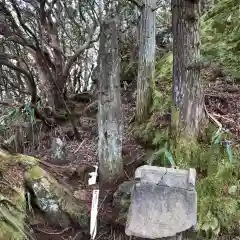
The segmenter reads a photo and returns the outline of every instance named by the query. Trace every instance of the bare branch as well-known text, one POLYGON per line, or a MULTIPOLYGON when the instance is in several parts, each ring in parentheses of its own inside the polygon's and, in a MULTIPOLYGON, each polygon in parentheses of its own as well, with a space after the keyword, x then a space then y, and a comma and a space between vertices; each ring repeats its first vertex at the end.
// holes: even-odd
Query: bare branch
POLYGON ((22 32, 15 20, 11 13, 4 4, 5 3, 0 3, 0 8, 4 13, 11 23, 14 30, 15 31, 11 31, 9 26, 6 21, 4 22, 0 22, 0 35, 4 36, 5 37, 5 41, 11 41, 19 44, 23 46, 26 46, 34 50, 35 51, 36 49, 37 48, 24 37, 22 32))
POLYGON ((37 45, 38 47, 39 45, 39 44, 38 40, 36 36, 24 23, 22 19, 21 14, 19 10, 15 1, 14 0, 10 0, 15 11, 17 15, 18 21, 19 19, 20 24, 24 30, 32 36, 35 41, 37 45))
POLYGON ((1 64, 8 67, 9 68, 13 70, 17 71, 21 73, 27 77, 29 83, 29 87, 32 94, 32 102, 35 102, 37 98, 37 94, 36 85, 34 80, 30 74, 24 69, 15 65, 10 62, 5 60, 2 58, 0 58, 0 64, 1 64))
POLYGON ((63 72, 64 77, 67 77, 69 71, 72 65, 77 59, 81 53, 82 53, 91 46, 91 44, 99 40, 98 39, 92 40, 94 32, 96 27, 94 26, 90 31, 88 35, 88 37, 85 43, 76 50, 74 54, 70 57, 65 65, 63 72))
POLYGON ((31 93, 20 88, 22 87, 18 86, 12 82, 4 75, 0 75, 0 78, 5 78, 7 82, 5 82, 13 88, 19 91, 19 93, 30 95, 31 95, 31 93))
POLYGON ((142 9, 144 5, 144 3, 140 0, 127 0, 130 2, 135 5, 140 9, 142 9))

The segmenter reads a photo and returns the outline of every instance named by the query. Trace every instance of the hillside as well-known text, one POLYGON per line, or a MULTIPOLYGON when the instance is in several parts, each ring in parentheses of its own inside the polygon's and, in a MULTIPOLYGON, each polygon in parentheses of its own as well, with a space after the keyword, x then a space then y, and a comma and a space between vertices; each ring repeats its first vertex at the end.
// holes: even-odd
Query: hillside
MULTIPOLYGON (((239 239, 240 233, 240 202, 239 198, 240 180, 240 34, 239 0, 218 0, 214 7, 201 18, 201 40, 202 66, 201 77, 204 87, 204 95, 205 109, 209 123, 204 135, 199 137, 197 144, 189 146, 188 152, 179 150, 177 157, 173 159, 178 167, 183 168, 195 167, 197 172, 198 212, 198 221, 197 232, 201 239, 239 239)), ((74 114, 68 112, 58 113, 57 124, 48 129, 46 121, 55 117, 48 112, 49 108, 40 105, 35 108, 31 108, 31 104, 25 104, 29 98, 29 94, 23 95, 21 103, 1 101, 0 131, 1 147, 0 158, 4 160, 11 158, 15 159, 18 153, 35 157, 41 161, 37 164, 52 176, 69 191, 69 194, 84 206, 84 213, 90 214, 92 187, 87 184, 88 173, 93 171, 93 165, 98 165, 98 130, 97 115, 98 111, 95 92, 86 91, 79 93, 69 94, 69 99, 65 101, 66 109, 74 110, 74 114), (62 161, 53 156, 54 147, 53 142, 60 138, 64 146, 64 156, 62 161), (46 114, 43 120, 34 109, 39 109, 46 114), (75 134, 74 129, 78 131, 78 139, 75 134), (7 150, 7 158, 2 150, 7 150)), ((146 164, 161 166, 168 166, 171 157, 165 153, 159 151, 168 145, 170 133, 172 97, 172 57, 171 47, 156 57, 156 70, 154 82, 153 101, 151 113, 148 120, 139 124, 133 121, 136 105, 137 75, 136 63, 131 59, 132 44, 126 45, 121 50, 126 54, 122 61, 121 77, 128 80, 127 86, 121 88, 121 94, 124 123, 122 152, 125 176, 104 189, 104 193, 100 199, 99 217, 100 221, 99 230, 96 239, 128 239, 124 234, 123 225, 117 221, 118 212, 113 204, 114 194, 118 189, 120 183, 133 179, 135 169, 139 166, 146 164)), ((30 199, 33 212, 29 210, 28 228, 33 237, 39 240, 69 239, 76 240, 89 239, 88 230, 80 228, 73 224, 68 227, 61 227, 48 219, 49 217, 30 199)), ((16 180, 32 167, 32 162, 25 156, 18 167, 10 167, 3 161, 1 168, 8 185, 16 185, 24 180, 16 180), (5 167, 9 167, 6 174, 5 167)), ((0 183, 2 193, 6 184, 0 183)), ((39 172, 34 172, 33 179, 37 178, 39 172)), ((8 225, 16 226, 14 221, 8 225)), ((35 195, 30 190, 29 195, 35 195)), ((195 237, 186 239, 199 239, 195 237)))

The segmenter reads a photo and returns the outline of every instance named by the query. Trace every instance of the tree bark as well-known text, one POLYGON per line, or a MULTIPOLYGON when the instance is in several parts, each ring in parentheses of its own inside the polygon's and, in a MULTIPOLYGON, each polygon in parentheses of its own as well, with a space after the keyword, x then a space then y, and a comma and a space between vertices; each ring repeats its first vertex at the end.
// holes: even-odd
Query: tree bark
POLYGON ((155 43, 156 21, 156 14, 154 9, 156 5, 156 0, 145 0, 144 6, 141 11, 140 28, 140 38, 139 53, 139 57, 137 83, 137 92, 136 115, 136 121, 141 122, 148 119, 152 104, 152 92, 155 70, 155 43))
POLYGON ((203 88, 200 79, 200 68, 196 66, 200 59, 200 48, 199 25, 200 7, 199 0, 194 1, 182 0, 172 0, 172 15, 173 37, 173 98, 174 106, 172 110, 172 128, 178 136, 181 135, 188 138, 196 137, 201 129, 203 121, 205 120, 204 101, 203 88))
POLYGON ((99 166, 100 180, 103 183, 111 182, 123 174, 122 149, 122 134, 123 130, 122 115, 120 92, 120 64, 118 40, 118 26, 119 22, 117 12, 117 3, 111 3, 111 8, 107 14, 107 17, 103 22, 101 26, 100 45, 99 54, 100 52, 99 61, 99 67, 100 71, 99 82, 99 101, 98 120, 99 142, 98 146, 100 167, 99 166))

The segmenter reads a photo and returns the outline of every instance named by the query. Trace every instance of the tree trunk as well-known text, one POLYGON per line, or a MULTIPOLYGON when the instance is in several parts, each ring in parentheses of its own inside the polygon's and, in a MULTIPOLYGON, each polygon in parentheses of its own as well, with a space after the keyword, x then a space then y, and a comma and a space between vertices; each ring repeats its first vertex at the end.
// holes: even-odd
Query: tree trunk
POLYGON ((154 79, 155 69, 155 50, 156 14, 154 9, 156 5, 156 0, 145 0, 145 4, 143 8, 141 13, 140 26, 140 38, 139 53, 139 57, 137 83, 137 92, 136 115, 136 121, 141 122, 148 119, 150 111, 152 104, 152 88, 154 79))
POLYGON ((192 138, 196 137, 201 129, 204 118, 205 120, 204 103, 204 99, 203 88, 200 79, 200 69, 199 65, 200 55, 199 19, 200 11, 199 1, 177 0, 172 0, 172 15, 173 37, 173 96, 174 106, 172 110, 172 128, 178 136, 184 136, 182 137, 192 138))
POLYGON ((116 3, 111 5, 110 14, 107 14, 108 18, 103 21, 101 28, 99 56, 99 67, 100 71, 99 84, 99 103, 98 120, 99 142, 98 148, 99 152, 99 158, 100 166, 99 170, 100 174, 100 181, 103 183, 112 182, 112 180, 116 179, 123 174, 122 149, 122 134, 123 130, 122 115, 120 93, 120 64, 118 40, 118 23, 119 23, 116 10, 116 3))

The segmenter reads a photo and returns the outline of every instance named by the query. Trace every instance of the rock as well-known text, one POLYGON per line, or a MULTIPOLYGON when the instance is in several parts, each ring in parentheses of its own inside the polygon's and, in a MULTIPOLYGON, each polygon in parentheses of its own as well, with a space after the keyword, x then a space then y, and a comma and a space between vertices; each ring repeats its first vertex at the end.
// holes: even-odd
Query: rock
POLYGON ((114 193, 113 198, 113 205, 114 209, 118 210, 118 213, 115 220, 116 223, 121 225, 125 226, 126 220, 127 220, 127 216, 130 204, 131 197, 131 193, 132 189, 134 186, 138 181, 126 181, 119 185, 118 190, 114 193))
POLYGON ((72 176, 73 178, 75 177, 81 181, 83 183, 88 185, 88 180, 90 176, 89 173, 94 172, 95 170, 94 166, 86 165, 80 165, 82 166, 78 166, 75 171, 72 176))
POLYGON ((64 142, 59 138, 53 138, 51 146, 51 155, 54 161, 55 162, 59 165, 64 164, 66 162, 66 158, 67 156, 64 142))
MULTIPOLYGON (((162 168, 153 166, 142 166, 137 169, 135 173, 135 178, 141 182, 136 183, 132 189, 131 202, 129 209, 125 231, 128 236, 133 236, 152 239, 155 239, 167 237, 173 237, 180 233, 185 231, 196 225, 197 221, 197 197, 195 187, 196 172, 195 169, 186 170, 162 168)), ((179 239, 176 236, 175 239, 179 239)))
POLYGON ((84 205, 77 204, 76 200, 68 189, 60 184, 48 173, 37 165, 30 168, 25 174, 25 180, 27 185, 35 195, 35 202, 42 212, 46 214, 52 222, 57 223, 62 227, 66 228, 73 222, 79 225, 84 228, 88 226, 89 221, 87 205, 83 204, 84 205))
POLYGON ((87 190, 81 189, 73 192, 75 193, 73 194, 76 199, 82 201, 88 201, 89 199, 87 190))
POLYGON ((0 239, 9 240, 15 239, 19 240, 23 240, 28 239, 29 234, 26 230, 25 225, 26 212, 25 189, 23 174, 24 169, 16 164, 14 164, 14 157, 6 152, 0 150, 0 163, 1 161, 0 170, 1 177, 0 186, 0 239))

